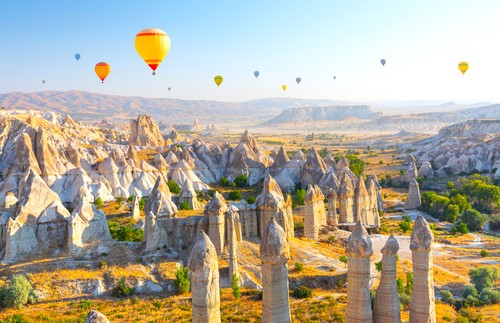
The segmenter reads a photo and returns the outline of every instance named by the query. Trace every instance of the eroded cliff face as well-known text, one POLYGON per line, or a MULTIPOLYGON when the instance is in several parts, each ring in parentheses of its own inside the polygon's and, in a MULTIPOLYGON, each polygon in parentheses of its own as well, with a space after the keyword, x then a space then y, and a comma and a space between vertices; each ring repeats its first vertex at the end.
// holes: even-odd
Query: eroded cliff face
POLYGON ((157 125, 151 117, 147 115, 139 115, 137 119, 130 119, 130 144, 136 146, 163 146, 165 142, 159 129, 157 125))

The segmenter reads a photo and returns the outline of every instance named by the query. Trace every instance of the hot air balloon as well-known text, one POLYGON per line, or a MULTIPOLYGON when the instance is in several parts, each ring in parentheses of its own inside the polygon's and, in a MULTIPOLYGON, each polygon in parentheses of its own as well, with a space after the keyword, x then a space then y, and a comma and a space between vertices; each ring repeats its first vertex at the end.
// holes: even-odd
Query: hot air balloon
POLYGON ((78 62, 80 58, 81 57, 79 53, 77 53, 75 54, 75 58, 78 62))
POLYGON ((285 91, 286 91, 287 87, 287 85, 282 85, 282 90, 285 91))
POLYGON ((468 69, 469 68, 469 64, 466 62, 460 62, 458 65, 459 70, 463 73, 461 74, 465 74, 465 73, 468 69))
POLYGON ((47 82, 44 80, 41 82, 44 84, 47 82))
POLYGON ((254 74, 255 78, 258 78, 259 74, 260 75, 259 71, 255 71, 254 74))
POLYGON ((149 28, 141 31, 136 35, 135 42, 135 46, 136 50, 141 57, 146 63, 153 71, 153 75, 156 75, 155 71, 160 64, 168 53, 170 49, 170 39, 167 33, 159 29, 149 28))
POLYGON ((386 61, 385 59, 381 59, 381 61, 380 61, 383 66, 385 65, 386 61))
POLYGON ((333 76, 333 79, 336 80, 336 76, 333 76))
POLYGON ((168 87, 168 91, 171 91, 171 89, 172 88, 168 87))
POLYGON ((223 77, 219 75, 218 75, 214 77, 214 82, 217 84, 218 88, 223 81, 223 77))
POLYGON ((104 62, 100 62, 95 65, 95 72, 102 82, 102 84, 108 75, 109 75, 110 71, 110 66, 108 63, 104 62))
POLYGON ((300 76, 299 78, 298 76, 296 79, 297 84, 300 84, 301 80, 300 76))

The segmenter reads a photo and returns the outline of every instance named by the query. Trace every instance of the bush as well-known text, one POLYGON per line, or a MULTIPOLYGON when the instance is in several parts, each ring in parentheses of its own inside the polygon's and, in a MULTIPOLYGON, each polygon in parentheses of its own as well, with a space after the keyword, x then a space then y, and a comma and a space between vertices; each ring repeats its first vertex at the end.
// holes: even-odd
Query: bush
POLYGON ((485 250, 481 250, 480 253, 481 257, 485 257, 489 256, 490 253, 489 252, 485 250))
POLYGON ((94 203, 97 209, 101 209, 103 207, 103 203, 104 204, 102 199, 100 198, 102 197, 98 197, 95 201, 94 203))
POLYGON ((297 263, 296 261, 294 270, 298 272, 299 272, 303 271, 304 267, 302 263, 298 262, 297 263))
POLYGON ((347 267, 348 259, 345 255, 343 255, 339 257, 339 262, 340 260, 343 264, 344 262, 345 267, 346 265, 347 267))
POLYGON ((142 197, 139 202, 139 209, 142 211, 144 211, 144 209, 146 202, 147 201, 145 197, 142 197))
POLYGON ((106 261, 100 261, 98 265, 98 268, 101 269, 106 267, 107 265, 106 261))
POLYGON ((174 284, 176 288, 177 293, 180 294, 184 294, 189 292, 190 288, 190 282, 188 274, 188 268, 183 266, 182 264, 181 264, 176 267, 175 274, 176 280, 175 278, 174 284))
POLYGON ((133 294, 134 292, 134 288, 131 288, 127 283, 124 276, 119 281, 117 285, 113 288, 112 292, 112 296, 121 298, 122 297, 127 297, 133 294))
POLYGON ((178 194, 180 193, 181 189, 179 185, 174 181, 172 180, 168 180, 167 184, 169 189, 171 193, 178 194))
POLYGON ((412 295, 413 277, 413 273, 411 272, 407 272, 406 275, 407 280, 406 282, 405 289, 405 293, 410 296, 412 295))
POLYGON ((490 224, 490 229, 495 231, 500 230, 500 215, 491 215, 490 224))
POLYGON ((402 278, 397 278, 397 285, 398 293, 400 294, 404 294, 404 282, 402 278))
POLYGON ((471 281, 479 292, 486 288, 491 288, 498 279, 498 272, 497 268, 493 267, 486 266, 484 267, 477 268, 469 270, 469 276, 471 281))
POLYGON ((467 285, 462 291, 462 296, 465 300, 468 296, 471 296, 477 298, 479 297, 479 294, 476 288, 472 285, 467 285))
POLYGON ((134 195, 130 195, 127 200, 128 202, 132 202, 134 200, 135 196, 134 195))
POLYGON ((411 220, 409 221, 403 220, 405 221, 400 222, 399 224, 399 228, 401 232, 405 233, 410 230, 411 230, 412 226, 412 224, 411 220))
POLYGON ((242 199, 242 195, 240 191, 239 190, 235 190, 230 192, 229 192, 228 196, 228 200, 240 200, 242 199))
POLYGON ((229 187, 230 184, 228 179, 226 178, 228 177, 223 177, 225 176, 221 177, 220 182, 219 180, 219 185, 223 187, 229 187))
POLYGON ((234 184, 235 182, 236 187, 245 187, 247 184, 247 176, 243 175, 245 174, 240 174, 242 175, 238 175, 234 180, 234 184))
POLYGON ((116 200, 116 202, 121 203, 125 200, 124 199, 123 197, 118 197, 116 200))
POLYGON ((446 303, 449 304, 453 304, 454 299, 452 293, 448 290, 441 290, 440 292, 441 300, 446 303))
POLYGON ((447 222, 453 223, 457 221, 460 209, 459 206, 453 204, 449 204, 445 211, 445 218, 447 222))
POLYGON ((22 315, 18 314, 16 314, 12 316, 8 316, 2 321, 0 322, 7 323, 29 323, 29 321, 25 319, 22 315))
POLYGON ((296 205, 304 205, 304 201, 306 194, 306 190, 302 189, 298 189, 297 191, 296 189, 296 205))
POLYGON ((233 273, 232 282, 232 294, 235 299, 239 299, 241 295, 241 293, 239 281, 240 280, 237 274, 235 273, 233 273))
POLYGON ((481 293, 480 296, 480 300, 485 304, 496 304, 500 302, 500 291, 490 288, 484 288, 481 293))
POLYGON ((33 289, 30 283, 25 276, 21 275, 14 275, 11 280, 9 287, 2 286, 0 293, 0 302, 3 306, 8 307, 22 308, 25 305, 29 304, 33 304, 37 302, 38 298, 33 289))
POLYGON ((464 211, 464 212, 460 218, 460 220, 466 224, 469 230, 474 232, 475 231, 481 230, 484 225, 488 220, 488 216, 477 211, 473 209, 472 209, 464 211))
POLYGON ((84 299, 82 300, 81 300, 78 306, 79 306, 79 308, 85 311, 90 309, 92 306, 93 305, 91 301, 84 299))
POLYGON ((192 209, 190 205, 189 206, 189 202, 185 201, 186 202, 181 202, 179 206, 179 209, 182 210, 190 210, 192 209))
POLYGON ((144 238, 144 230, 140 228, 134 228, 130 225, 121 225, 117 222, 112 221, 108 221, 108 225, 111 236, 114 240, 121 241, 138 242, 142 242, 144 238))
POLYGON ((375 265, 377 271, 381 272, 382 268, 382 261, 378 261, 380 262, 376 262, 375 265))
POLYGON ((305 298, 310 298, 312 295, 312 290, 302 285, 298 287, 293 291, 293 296, 296 298, 302 299, 305 298))
POLYGON ((252 195, 248 197, 247 202, 250 204, 254 204, 256 200, 255 196, 252 195))
POLYGON ((468 234, 469 232, 469 230, 466 224, 462 222, 457 222, 451 227, 450 232, 452 234, 459 234, 457 233, 464 234, 468 234))

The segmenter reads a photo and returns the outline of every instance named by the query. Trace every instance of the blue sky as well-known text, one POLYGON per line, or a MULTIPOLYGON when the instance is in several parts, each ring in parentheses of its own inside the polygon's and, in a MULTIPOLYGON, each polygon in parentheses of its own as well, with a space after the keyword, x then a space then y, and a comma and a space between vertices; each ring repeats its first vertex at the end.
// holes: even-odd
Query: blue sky
POLYGON ((44 1, 0 0, 0 92, 56 90, 82 90, 108 94, 236 101, 273 97, 317 98, 362 101, 405 100, 438 100, 463 102, 480 101, 500 101, 499 81, 500 67, 500 1, 421 0, 335 1, 190 1, 66 1, 60 0, 44 1), (153 77, 149 68, 136 53, 134 46, 135 35, 144 28, 160 28, 170 35, 172 45, 170 52, 153 77), (108 61, 113 71, 102 85, 92 70, 98 61, 108 61), (470 69, 463 77, 456 66, 462 60, 470 62, 470 69), (219 74, 225 77, 220 89, 213 82, 213 77, 219 74), (79 62, 74 59, 75 52, 82 54, 79 62), (300 86, 295 83, 295 77, 303 78, 300 86), (281 84, 289 85, 286 93, 281 90, 281 84), (261 73, 257 80, 253 75, 255 69, 261 73), (383 58, 388 62, 383 68, 379 61, 383 58))

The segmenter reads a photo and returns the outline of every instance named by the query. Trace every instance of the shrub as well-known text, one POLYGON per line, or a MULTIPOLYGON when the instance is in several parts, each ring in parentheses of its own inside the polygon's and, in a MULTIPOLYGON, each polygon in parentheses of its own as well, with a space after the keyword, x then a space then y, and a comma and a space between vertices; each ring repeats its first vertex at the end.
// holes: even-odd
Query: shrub
POLYGON ((233 273, 232 282, 232 294, 235 299, 239 299, 241 295, 241 293, 239 281, 240 280, 237 274, 235 273, 233 273))
POLYGON ((0 294, 0 301, 3 306, 8 307, 22 308, 25 304, 33 304, 37 302, 38 298, 33 289, 30 283, 25 276, 21 275, 14 275, 11 280, 9 287, 2 287, 0 294))
POLYGON ((130 225, 121 225, 117 222, 112 221, 108 221, 108 225, 110 233, 112 238, 118 241, 141 242, 143 241, 144 237, 144 230, 140 228, 134 228, 130 225))
POLYGON ((446 208, 445 213, 445 218, 447 222, 453 223, 456 221, 457 221, 460 209, 458 205, 451 204, 446 208))
POLYGON ((181 189, 179 185, 174 181, 172 180, 168 180, 167 184, 169 189, 171 193, 178 194, 180 193, 181 189))
POLYGON ((480 293, 485 288, 491 288, 498 279, 498 272, 497 268, 493 267, 486 266, 484 267, 477 268, 469 270, 469 276, 471 281, 480 293))
POLYGON ((142 211, 144 211, 144 209, 146 202, 147 201, 145 197, 142 197, 139 202, 139 209, 142 211))
POLYGON ((378 261, 380 262, 376 262, 375 265, 377 271, 381 272, 382 268, 382 261, 378 261))
POLYGON ((470 231, 479 231, 488 220, 488 216, 484 214, 482 214, 476 210, 472 209, 464 211, 464 212, 460 218, 460 220, 466 224, 470 231))
POLYGON ((121 203, 125 200, 124 199, 123 197, 118 197, 116 200, 116 202, 121 203))
POLYGON ((441 290, 440 292, 441 300, 446 303, 449 304, 453 304, 453 300, 454 300, 452 293, 448 290, 441 290))
POLYGON ((496 304, 500 302, 500 291, 490 288, 484 288, 481 293, 480 296, 480 300, 485 304, 496 304))
POLYGON ((248 197, 247 202, 250 204, 254 204, 256 200, 255 196, 252 195, 248 197))
POLYGON ((304 267, 302 263, 298 262, 297 263, 296 261, 294 270, 298 272, 299 272, 303 271, 304 267))
POLYGON ((176 288, 177 293, 180 294, 184 294, 189 292, 190 288, 190 281, 188 275, 188 268, 183 266, 182 264, 181 264, 176 267, 175 274, 176 280, 175 278, 174 284, 176 288))
POLYGON ((412 224, 412 222, 410 221, 406 221, 406 220, 399 223, 399 228, 401 232, 405 233, 410 230, 411 230, 412 224))
POLYGON ((404 308, 408 308, 410 304, 411 300, 411 296, 403 293, 399 295, 399 299, 400 303, 404 308))
POLYGON ((500 215, 491 215, 490 224, 490 229, 495 231, 500 230, 500 215))
POLYGON ((397 278, 397 285, 398 293, 400 294, 404 294, 404 282, 402 278, 397 278))
POLYGON ((304 205, 304 201, 306 194, 306 190, 302 189, 298 189, 297 191, 296 189, 296 205, 304 205))
POLYGON ((132 295, 134 292, 134 288, 131 288, 126 281, 125 277, 122 277, 119 281, 117 285, 113 288, 112 292, 112 296, 121 298, 122 297, 126 297, 132 295))
POLYGON ((305 298, 310 298, 312 295, 312 290, 302 285, 298 287, 293 291, 293 296, 296 298, 302 299, 305 298))
POLYGON ((407 272, 406 275, 407 280, 406 282, 405 289, 405 293, 410 296, 412 295, 413 277, 413 273, 411 272, 407 272))
POLYGON ((102 197, 98 197, 95 201, 94 203, 97 209, 101 209, 103 207, 103 203, 104 204, 102 199, 100 198, 102 197))
POLYGON ((451 227, 450 232, 450 233, 455 234, 459 233, 462 234, 468 234, 469 232, 469 230, 466 224, 462 222, 457 222, 451 227))
POLYGON ((239 190, 235 190, 230 192, 229 192, 228 196, 228 200, 238 200, 242 199, 242 195, 240 191, 239 190))
POLYGON ((476 298, 479 297, 479 294, 476 288, 472 285, 467 285, 462 291, 462 297, 465 299, 470 295, 476 298))
POLYGON ((189 206, 189 202, 185 201, 186 202, 181 202, 179 206, 179 209, 182 210, 190 210, 192 209, 190 205, 189 206))
POLYGON ((98 265, 98 268, 101 269, 106 267, 107 265, 106 261, 100 261, 98 265))
POLYGON ((81 300, 79 304, 79 308, 85 311, 85 310, 89 310, 92 306, 93 305, 91 301, 84 299, 82 300, 81 300))
POLYGON ((220 181, 219 182, 220 186, 225 187, 229 187, 230 184, 228 179, 226 178, 228 177, 223 177, 225 176, 221 177, 220 181))
POLYGON ((346 265, 347 267, 348 259, 345 255, 341 255, 339 258, 339 262, 340 260, 343 264, 344 262, 345 267, 346 265))
POLYGON ((247 176, 243 175, 245 174, 240 174, 242 175, 238 175, 234 180, 234 184, 235 182, 236 187, 243 187, 247 185, 247 176))
POLYGON ((333 244, 334 243, 338 240, 337 239, 335 235, 332 235, 328 237, 328 241, 333 244))
POLYGON ((489 256, 490 253, 489 252, 485 250, 481 250, 480 253, 481 257, 485 257, 489 256))
POLYGON ((135 196, 134 195, 130 195, 127 200, 128 202, 132 202, 134 200, 135 196))

